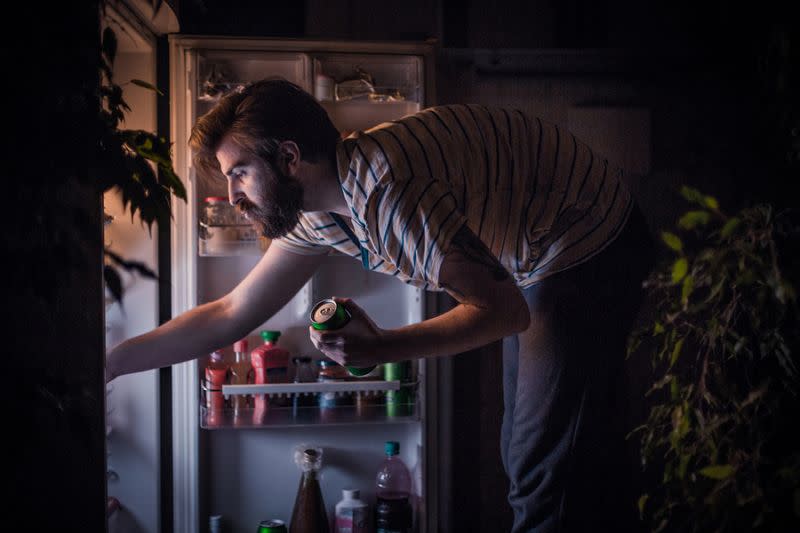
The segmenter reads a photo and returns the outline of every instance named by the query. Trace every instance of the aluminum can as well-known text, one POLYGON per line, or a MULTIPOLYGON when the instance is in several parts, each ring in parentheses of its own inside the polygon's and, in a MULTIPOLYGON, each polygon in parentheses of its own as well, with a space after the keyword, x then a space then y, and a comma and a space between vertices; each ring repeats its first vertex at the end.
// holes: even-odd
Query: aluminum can
POLYGON ((351 316, 344 306, 339 305, 332 299, 325 299, 314 305, 310 314, 310 320, 313 328, 319 330, 333 330, 343 328, 349 321, 351 316))
POLYGON ((387 415, 391 417, 407 416, 411 414, 411 408, 410 404, 412 400, 410 388, 402 385, 410 381, 411 366, 410 361, 402 361, 404 362, 388 363, 384 364, 384 379, 387 381, 400 381, 401 385, 400 389, 396 391, 387 391, 386 396, 386 401, 387 415))
POLYGON ((257 533, 289 533, 284 523, 282 520, 272 519, 270 520, 261 521, 258 528, 257 533))
MULTIPOLYGON (((333 330, 343 328, 349 321, 351 316, 345 307, 338 304, 332 299, 325 299, 314 305, 310 314, 310 319, 312 327, 317 330, 333 330)), ((362 368, 348 366, 347 369, 350 374, 356 377, 364 377, 375 369, 377 365, 373 365, 368 367, 362 368)))

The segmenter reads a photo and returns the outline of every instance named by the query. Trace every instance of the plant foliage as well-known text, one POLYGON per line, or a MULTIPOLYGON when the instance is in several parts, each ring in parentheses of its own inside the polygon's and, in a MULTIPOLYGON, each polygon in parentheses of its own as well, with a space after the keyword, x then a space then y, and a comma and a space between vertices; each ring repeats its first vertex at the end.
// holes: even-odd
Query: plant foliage
POLYGON ((639 500, 640 512, 650 531, 722 532, 735 531, 800 531, 800 435, 794 426, 800 422, 800 369, 797 296, 796 292, 798 224, 797 212, 790 210, 779 212, 767 204, 746 208, 731 217, 722 211, 716 199, 686 186, 681 194, 693 207, 679 218, 676 229, 661 236, 672 258, 649 276, 645 287, 657 307, 655 320, 632 335, 628 353, 646 354, 651 360, 655 383, 647 393, 650 411, 646 423, 631 433, 640 437, 642 465, 651 478, 658 479, 639 500))
MULTIPOLYGON (((115 187, 120 192, 124 208, 130 211, 131 219, 138 213, 143 224, 146 224, 152 236, 152 223, 168 224, 171 216, 171 194, 186 201, 186 190, 173 168, 171 145, 165 138, 146 131, 120 128, 124 115, 130 108, 123 98, 123 90, 113 80, 113 65, 117 48, 116 36, 112 28, 105 28, 102 38, 100 63, 101 81, 99 89, 103 105, 100 118, 100 162, 101 189, 103 193, 115 187)), ((104 269, 105 284, 116 300, 121 303, 122 285, 116 266, 156 279, 155 274, 140 263, 131 263, 112 253, 106 248, 107 263, 104 269)), ((157 88, 141 80, 132 80, 131 83, 163 95, 157 88)))

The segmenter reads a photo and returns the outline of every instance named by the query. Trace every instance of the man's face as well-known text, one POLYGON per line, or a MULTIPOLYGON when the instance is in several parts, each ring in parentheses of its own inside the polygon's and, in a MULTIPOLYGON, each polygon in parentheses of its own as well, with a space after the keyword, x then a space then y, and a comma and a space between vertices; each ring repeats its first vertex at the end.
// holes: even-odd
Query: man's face
POLYGON ((298 221, 299 214, 302 208, 303 190, 302 185, 293 177, 283 173, 276 165, 272 166, 254 154, 244 150, 227 137, 220 144, 216 154, 220 167, 228 182, 229 201, 250 220, 261 234, 270 239, 282 237, 292 230, 298 221))

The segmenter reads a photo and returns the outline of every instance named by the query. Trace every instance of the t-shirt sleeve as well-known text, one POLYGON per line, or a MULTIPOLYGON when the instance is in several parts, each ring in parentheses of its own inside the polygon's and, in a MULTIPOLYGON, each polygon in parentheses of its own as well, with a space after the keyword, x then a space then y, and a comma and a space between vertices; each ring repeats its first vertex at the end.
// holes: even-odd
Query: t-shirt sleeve
POLYGON ((306 227, 302 217, 293 229, 284 236, 273 240, 271 244, 300 255, 322 255, 329 254, 332 250, 330 246, 320 243, 319 239, 310 232, 306 227))
POLYGON ((466 220, 457 205, 455 197, 446 181, 416 177, 401 181, 393 180, 378 184, 371 193, 366 204, 365 220, 371 242, 380 255, 384 254, 399 269, 413 278, 421 278, 434 287, 438 287, 440 266, 454 236, 466 220))

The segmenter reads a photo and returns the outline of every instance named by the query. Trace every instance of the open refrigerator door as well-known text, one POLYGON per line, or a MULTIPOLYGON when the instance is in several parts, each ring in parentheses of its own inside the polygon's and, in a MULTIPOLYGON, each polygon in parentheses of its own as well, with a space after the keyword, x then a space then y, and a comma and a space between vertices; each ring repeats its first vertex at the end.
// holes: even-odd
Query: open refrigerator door
MULTIPOLYGON (((299 475, 291 457, 298 443, 311 443, 323 450, 326 458, 320 473, 321 492, 330 518, 343 489, 357 489, 363 501, 375 503, 375 476, 387 441, 399 443, 399 456, 414 474, 414 530, 425 531, 436 519, 424 510, 429 507, 425 455, 433 434, 428 429, 429 399, 425 393, 435 369, 425 360, 414 360, 402 365, 381 365, 364 378, 354 378, 325 360, 308 339, 309 316, 315 302, 335 295, 352 298, 381 328, 394 328, 426 319, 430 305, 424 291, 364 268, 350 257, 331 255, 298 294, 282 309, 235 346, 221 347, 213 358, 221 370, 214 375, 211 354, 198 354, 200 359, 176 366, 173 371, 173 413, 175 531, 204 531, 210 516, 222 516, 223 531, 252 531, 265 519, 290 520, 299 475), (231 372, 238 361, 255 361, 265 350, 280 354, 281 364, 260 370, 250 367, 250 374, 231 372), (244 374, 238 381, 230 376, 244 374)), ((279 76, 298 85, 317 97, 343 136, 419 111, 432 103, 432 48, 431 44, 391 43, 359 43, 171 36, 170 41, 172 131, 176 169, 186 182, 188 203, 176 202, 172 239, 173 316, 227 294, 254 267, 271 243, 233 212, 226 213, 227 183, 202 180, 195 175, 187 147, 192 124, 224 95, 260 78, 279 76)))

